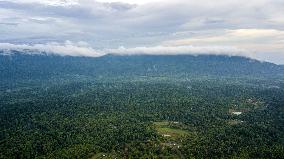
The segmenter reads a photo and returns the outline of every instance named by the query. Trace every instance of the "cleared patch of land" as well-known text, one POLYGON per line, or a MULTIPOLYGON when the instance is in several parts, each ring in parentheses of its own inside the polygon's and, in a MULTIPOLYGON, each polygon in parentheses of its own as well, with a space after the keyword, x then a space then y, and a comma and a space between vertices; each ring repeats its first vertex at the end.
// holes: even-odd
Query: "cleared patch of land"
POLYGON ((180 128, 179 127, 180 124, 178 122, 174 122, 165 121, 161 122, 154 122, 155 129, 156 129, 159 134, 166 138, 176 139, 189 134, 189 132, 180 128))

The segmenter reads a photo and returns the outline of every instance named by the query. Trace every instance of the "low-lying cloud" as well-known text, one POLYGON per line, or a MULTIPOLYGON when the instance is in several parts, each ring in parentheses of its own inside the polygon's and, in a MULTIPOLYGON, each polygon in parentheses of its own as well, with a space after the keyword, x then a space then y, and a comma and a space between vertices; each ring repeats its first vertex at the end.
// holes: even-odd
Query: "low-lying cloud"
POLYGON ((49 54, 55 54, 63 56, 78 56, 97 57, 102 56, 103 54, 98 52, 92 48, 88 46, 88 44, 84 42, 82 42, 74 43, 70 41, 66 41, 66 42, 62 44, 54 42, 55 43, 39 44, 35 44, 31 45, 25 44, 18 44, 4 43, 0 43, 0 49, 5 51, 4 52, 8 55, 10 51, 14 50, 29 54, 32 53, 37 53, 39 54, 43 52, 49 54))
POLYGON ((122 47, 115 49, 107 49, 103 51, 106 52, 119 55, 135 55, 139 54, 146 55, 184 55, 188 54, 193 55, 200 55, 204 54, 217 55, 241 56, 245 56, 250 57, 251 55, 244 50, 238 49, 233 47, 225 46, 195 46, 188 45, 184 46, 162 46, 144 47, 140 47, 128 48, 122 47))
POLYGON ((188 55, 201 55, 205 54, 214 55, 242 56, 250 57, 253 58, 252 54, 244 50, 228 46, 193 46, 189 45, 183 46, 163 46, 141 47, 137 47, 129 48, 121 47, 113 49, 95 49, 89 46, 89 44, 85 42, 79 42, 75 43, 70 41, 66 41, 65 43, 59 43, 53 42, 55 43, 39 44, 18 44, 4 43, 0 43, 0 49, 3 50, 6 54, 13 53, 10 51, 14 50, 19 51, 25 54, 39 54, 43 53, 50 54, 54 54, 64 56, 77 56, 94 57, 98 57, 103 56, 108 54, 121 55, 188 55))

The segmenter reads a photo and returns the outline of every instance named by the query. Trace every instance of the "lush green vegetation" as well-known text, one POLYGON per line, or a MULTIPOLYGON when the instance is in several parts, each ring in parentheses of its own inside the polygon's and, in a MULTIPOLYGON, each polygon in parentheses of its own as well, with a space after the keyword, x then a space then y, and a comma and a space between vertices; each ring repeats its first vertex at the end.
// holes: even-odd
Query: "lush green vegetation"
POLYGON ((1 93, 1 158, 89 158, 95 156, 114 156, 119 158, 142 157, 164 157, 223 158, 246 157, 253 158, 283 158, 284 151, 283 147, 284 137, 283 89, 270 88, 266 87, 262 88, 248 85, 240 86, 234 83, 225 84, 217 81, 165 82, 106 82, 100 83, 90 82, 86 83, 74 82, 52 86, 45 88, 37 87, 30 89, 26 87, 9 90, 1 93), (242 115, 235 115, 229 112, 233 110, 242 111, 242 115))
POLYGON ((192 77, 188 74, 181 76, 177 73, 170 75, 164 76, 123 76, 117 77, 113 76, 109 78, 82 74, 59 75, 51 75, 44 79, 33 76, 29 78, 17 79, 10 81, 3 78, 0 90, 0 158, 278 158, 284 158, 284 79, 278 77, 261 77, 253 76, 249 77, 243 76, 239 78, 228 76, 196 76, 192 77))

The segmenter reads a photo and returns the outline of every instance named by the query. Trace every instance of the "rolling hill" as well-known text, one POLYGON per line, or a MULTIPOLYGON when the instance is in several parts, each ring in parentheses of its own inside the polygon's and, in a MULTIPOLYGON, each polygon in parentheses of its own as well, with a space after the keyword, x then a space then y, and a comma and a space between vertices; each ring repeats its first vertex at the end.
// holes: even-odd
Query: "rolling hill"
POLYGON ((284 75, 284 67, 276 64, 266 62, 262 62, 244 57, 232 56, 201 55, 197 56, 189 55, 134 55, 130 56, 108 55, 96 58, 86 57, 76 57, 66 56, 48 55, 45 53, 38 54, 32 53, 30 54, 13 51, 8 55, 0 54, 0 68, 2 79, 12 80, 19 79, 43 79, 55 76, 78 75, 88 76, 94 78, 103 77, 107 78, 120 77, 152 76, 179 77, 197 77, 202 76, 225 77, 278 77, 284 75))

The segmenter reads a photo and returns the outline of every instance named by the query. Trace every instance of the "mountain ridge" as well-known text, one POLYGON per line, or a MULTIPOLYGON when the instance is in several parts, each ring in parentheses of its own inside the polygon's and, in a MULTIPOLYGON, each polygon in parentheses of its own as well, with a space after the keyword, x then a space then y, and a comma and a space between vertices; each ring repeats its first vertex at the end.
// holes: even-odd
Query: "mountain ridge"
POLYGON ((33 78, 45 78, 57 75, 82 75, 94 77, 105 76, 103 77, 132 76, 162 76, 169 77, 185 75, 188 76, 205 76, 228 77, 241 77, 245 76, 258 77, 266 76, 267 77, 276 77, 284 75, 284 66, 279 65, 267 62, 263 62, 245 57, 237 56, 215 55, 116 55, 110 54, 96 58, 86 57, 60 56, 59 55, 43 53, 36 54, 32 53, 28 54, 19 52, 15 52, 12 54, 0 56, 0 67, 2 78, 14 79, 21 78, 33 79, 33 78))

